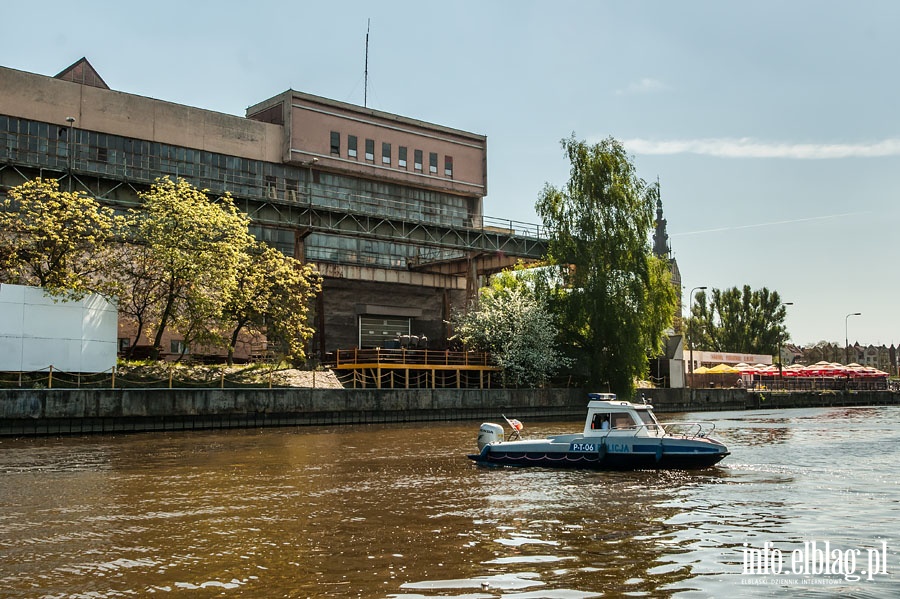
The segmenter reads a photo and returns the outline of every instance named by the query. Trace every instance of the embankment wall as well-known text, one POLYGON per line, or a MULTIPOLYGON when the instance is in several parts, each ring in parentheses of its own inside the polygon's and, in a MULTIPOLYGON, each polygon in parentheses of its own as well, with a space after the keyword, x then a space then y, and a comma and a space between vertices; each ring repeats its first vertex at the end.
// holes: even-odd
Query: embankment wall
POLYGON ((48 390, 0 390, 0 436, 75 434, 109 432, 347 424, 487 419, 496 420, 503 414, 518 418, 582 418, 585 407, 585 392, 573 389, 502 390, 452 389, 411 389, 407 390, 290 388, 286 389, 119 389, 97 390, 58 389, 48 390))
MULTIPOLYGON (((581 419, 585 413, 586 393, 577 389, 495 390, 459 389, 290 389, 34 389, 0 389, 0 436, 19 436, 287 426, 390 423, 458 420, 497 420, 503 415, 524 419, 581 419)), ((839 406, 900 405, 900 393, 882 391, 839 393, 753 393, 740 389, 655 389, 638 391, 637 401, 643 396, 654 404, 658 413, 839 406)))
POLYGON ((720 389, 656 389, 638 390, 637 397, 638 402, 642 394, 652 403, 658 413, 671 412, 723 411, 761 409, 774 409, 851 406, 900 405, 900 393, 888 391, 818 392, 751 392, 744 389, 720 389))

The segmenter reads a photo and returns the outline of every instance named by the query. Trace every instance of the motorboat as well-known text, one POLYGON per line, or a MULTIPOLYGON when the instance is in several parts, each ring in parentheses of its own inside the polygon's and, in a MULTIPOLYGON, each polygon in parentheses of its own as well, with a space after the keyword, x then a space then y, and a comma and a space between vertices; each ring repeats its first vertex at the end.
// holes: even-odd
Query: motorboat
POLYGON ((615 394, 590 393, 584 430, 579 433, 550 436, 544 439, 528 440, 521 437, 522 424, 518 421, 505 418, 511 430, 506 439, 503 426, 495 423, 484 423, 479 427, 478 442, 479 453, 467 455, 479 465, 537 466, 607 470, 654 469, 697 469, 712 466, 730 454, 725 445, 711 437, 715 429, 714 423, 696 422, 681 422, 659 423, 650 404, 617 400, 615 394))

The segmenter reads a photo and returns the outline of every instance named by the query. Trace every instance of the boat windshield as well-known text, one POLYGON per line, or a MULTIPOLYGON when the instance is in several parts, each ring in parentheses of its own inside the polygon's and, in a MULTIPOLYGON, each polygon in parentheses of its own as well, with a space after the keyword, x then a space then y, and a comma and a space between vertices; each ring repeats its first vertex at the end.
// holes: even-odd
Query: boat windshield
POLYGON ((658 429, 659 425, 652 413, 648 410, 637 410, 637 412, 642 421, 642 423, 646 426, 647 430, 654 431, 658 429))

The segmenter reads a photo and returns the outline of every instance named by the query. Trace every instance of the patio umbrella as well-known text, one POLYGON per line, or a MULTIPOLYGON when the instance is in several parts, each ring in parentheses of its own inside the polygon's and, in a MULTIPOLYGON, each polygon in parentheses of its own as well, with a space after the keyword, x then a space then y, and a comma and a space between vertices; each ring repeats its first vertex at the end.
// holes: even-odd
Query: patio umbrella
POLYGON ((805 376, 805 370, 803 365, 793 364, 783 369, 782 376, 795 377, 800 377, 805 376))

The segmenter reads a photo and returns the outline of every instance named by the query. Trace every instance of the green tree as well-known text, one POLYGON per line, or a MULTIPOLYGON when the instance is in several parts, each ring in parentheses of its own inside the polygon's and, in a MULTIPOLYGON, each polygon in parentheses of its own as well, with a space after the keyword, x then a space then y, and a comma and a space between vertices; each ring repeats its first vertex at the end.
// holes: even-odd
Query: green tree
POLYGON ((149 192, 141 193, 142 205, 129 211, 128 219, 130 242, 144 249, 147 262, 143 268, 144 288, 152 290, 155 300, 151 309, 152 321, 146 324, 152 333, 154 358, 158 354, 164 334, 170 326, 179 331, 186 340, 216 341, 212 335, 222 307, 236 286, 237 268, 252 239, 248 232, 249 219, 237 210, 229 194, 214 202, 186 181, 161 178, 155 181, 149 192))
POLYGON ((726 290, 712 289, 710 297, 703 291, 696 294, 696 299, 688 325, 693 347, 709 351, 725 351, 760 354, 775 354, 778 347, 789 338, 785 325, 786 309, 778 293, 764 288, 752 291, 748 284, 741 289, 734 287, 726 290))
POLYGON ((237 271, 236 285, 223 305, 223 320, 228 329, 228 364, 232 363, 234 350, 242 332, 257 332, 266 334, 271 344, 279 345, 284 356, 296 363, 306 360, 306 344, 313 334, 313 330, 309 324, 309 305, 321 288, 321 278, 315 268, 283 254, 279 251, 260 242, 255 242, 241 259, 237 271))
POLYGON ((480 289, 477 305, 473 305, 466 313, 454 315, 453 323, 456 336, 469 348, 491 353, 501 370, 505 386, 533 387, 539 386, 562 367, 567 366, 567 361, 556 348, 557 328, 552 315, 536 294, 533 279, 520 267, 516 272, 506 271, 492 277, 489 286, 480 289))
POLYGON ((56 180, 37 178, 10 189, 0 205, 0 271, 7 282, 40 286, 53 295, 63 293, 76 297, 94 292, 110 295, 109 259, 117 221, 110 209, 101 206, 93 199, 83 193, 60 191, 56 180))
POLYGON ((668 264, 652 254, 650 238, 654 222, 654 204, 659 190, 637 177, 635 167, 619 141, 609 138, 593 146, 572 137, 562 141, 562 147, 571 164, 569 183, 561 190, 546 184, 535 207, 549 233, 547 262, 555 267, 555 275, 562 284, 560 292, 556 294, 554 311, 558 314, 563 339, 577 361, 577 371, 589 385, 598 387, 606 383, 611 391, 629 396, 633 393, 636 379, 648 373, 648 356, 661 354, 666 329, 671 325, 676 305, 675 291, 671 285, 668 264))

